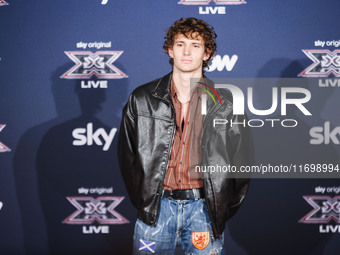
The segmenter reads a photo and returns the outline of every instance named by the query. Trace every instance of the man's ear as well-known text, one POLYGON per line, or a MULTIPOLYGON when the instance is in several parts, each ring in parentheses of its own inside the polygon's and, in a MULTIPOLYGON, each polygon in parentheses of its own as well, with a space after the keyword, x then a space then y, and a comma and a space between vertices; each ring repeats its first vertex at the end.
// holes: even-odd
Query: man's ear
POLYGON ((169 47, 168 50, 168 55, 171 57, 169 58, 173 58, 173 49, 169 47))
POLYGON ((203 59, 205 62, 208 58, 209 60, 210 54, 210 52, 209 51, 205 51, 203 59))

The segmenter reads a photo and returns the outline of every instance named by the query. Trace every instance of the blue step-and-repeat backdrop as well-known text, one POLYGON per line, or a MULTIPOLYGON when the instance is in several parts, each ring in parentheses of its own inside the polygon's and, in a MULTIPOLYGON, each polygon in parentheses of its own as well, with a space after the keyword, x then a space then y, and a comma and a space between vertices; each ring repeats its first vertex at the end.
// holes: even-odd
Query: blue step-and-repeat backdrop
MULTIPOLYGON (((297 107, 286 108, 289 113, 274 118, 296 119, 298 126, 288 129, 279 120, 274 127, 268 124, 253 129, 256 165, 265 164, 279 167, 290 166, 307 171, 323 168, 334 173, 339 168, 340 142, 340 0, 287 0, 283 1, 263 0, 170 0, 164 1, 82 0, 36 1, 0 0, 0 229, 0 254, 130 254, 136 211, 129 201, 119 170, 116 148, 122 109, 129 95, 137 86, 162 76, 171 71, 167 56, 162 50, 165 32, 174 21, 182 17, 194 17, 204 19, 216 29, 218 47, 216 55, 206 74, 209 78, 310 78, 318 81, 308 88, 312 96, 306 106, 313 116, 307 116, 297 107)), ((238 213, 228 222, 225 234, 225 255, 340 255, 340 178, 260 178, 252 180, 248 195, 238 213)), ((254 85, 254 106, 265 109, 270 107, 271 87, 254 85)), ((266 117, 254 115, 247 109, 250 117, 261 119, 266 117)))

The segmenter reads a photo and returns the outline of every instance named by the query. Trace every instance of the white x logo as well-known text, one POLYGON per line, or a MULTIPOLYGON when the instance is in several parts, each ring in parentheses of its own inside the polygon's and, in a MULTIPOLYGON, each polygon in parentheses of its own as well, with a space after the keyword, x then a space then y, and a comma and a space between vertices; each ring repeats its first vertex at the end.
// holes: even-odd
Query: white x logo
MULTIPOLYGON (((9 148, 4 144, 1 142, 0 143, 0 152, 7 152, 11 151, 10 148, 9 148)), ((0 132, 4 129, 6 125, 4 124, 0 124, 0 132)))
POLYGON ((153 253, 155 253, 155 251, 150 247, 153 245, 155 245, 155 242, 151 242, 147 244, 146 243, 144 240, 140 239, 140 245, 142 244, 145 246, 140 247, 139 250, 147 250, 153 253))

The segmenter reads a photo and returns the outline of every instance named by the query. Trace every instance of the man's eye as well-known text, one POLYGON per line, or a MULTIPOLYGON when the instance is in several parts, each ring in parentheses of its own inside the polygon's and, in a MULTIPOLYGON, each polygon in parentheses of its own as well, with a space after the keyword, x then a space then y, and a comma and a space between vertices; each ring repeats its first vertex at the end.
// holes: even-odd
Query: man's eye
POLYGON ((180 43, 178 43, 177 46, 182 46, 182 44, 180 43))

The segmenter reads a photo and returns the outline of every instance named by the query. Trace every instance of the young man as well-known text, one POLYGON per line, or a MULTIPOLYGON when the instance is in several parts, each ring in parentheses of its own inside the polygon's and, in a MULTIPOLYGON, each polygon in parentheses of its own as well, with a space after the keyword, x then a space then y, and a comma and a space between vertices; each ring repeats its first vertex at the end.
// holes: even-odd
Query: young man
POLYGON ((230 94, 220 89, 221 105, 214 106, 208 103, 208 110, 205 119, 200 111, 202 89, 190 89, 190 80, 198 77, 197 87, 209 82, 203 75, 203 68, 207 66, 216 50, 215 31, 205 21, 193 18, 182 18, 174 23, 167 32, 163 48, 168 54, 173 68, 172 72, 161 78, 139 87, 130 96, 128 102, 124 108, 119 137, 119 156, 121 172, 131 200, 138 212, 133 244, 134 254, 173 254, 177 245, 181 245, 186 254, 222 254, 223 244, 223 233, 226 221, 236 212, 245 196, 248 188, 248 179, 233 179, 223 173, 215 176, 211 173, 194 174, 192 167, 194 163, 201 165, 249 165, 252 161, 252 147, 250 130, 242 125, 218 129, 214 129, 208 120, 216 116, 239 122, 243 122, 243 116, 232 115, 232 100, 230 94))

